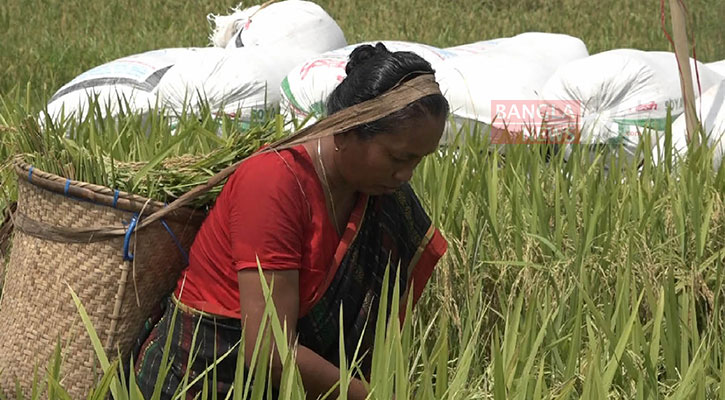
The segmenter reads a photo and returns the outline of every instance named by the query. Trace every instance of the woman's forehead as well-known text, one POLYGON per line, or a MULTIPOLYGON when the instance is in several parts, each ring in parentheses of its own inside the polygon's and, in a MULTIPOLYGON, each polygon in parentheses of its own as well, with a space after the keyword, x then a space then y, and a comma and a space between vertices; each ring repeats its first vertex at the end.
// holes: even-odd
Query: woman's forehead
POLYGON ((430 153, 436 149, 440 140, 445 122, 445 118, 425 115, 420 117, 403 120, 389 131, 374 136, 373 139, 391 151, 395 151, 411 157, 416 156, 422 156, 430 153))

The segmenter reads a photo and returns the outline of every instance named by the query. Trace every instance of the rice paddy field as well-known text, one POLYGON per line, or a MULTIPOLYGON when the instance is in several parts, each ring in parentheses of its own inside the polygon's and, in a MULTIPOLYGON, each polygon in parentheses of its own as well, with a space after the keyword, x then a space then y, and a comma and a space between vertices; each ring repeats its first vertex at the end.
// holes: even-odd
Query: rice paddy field
MULTIPOLYGON (((370 386, 372 399, 687 399, 725 399, 725 169, 712 169, 712 152, 705 147, 693 149, 682 163, 653 163, 645 139, 639 155, 643 163, 612 163, 612 151, 575 147, 568 159, 546 145, 512 145, 504 155, 490 151, 481 134, 425 158, 416 171, 412 184, 449 243, 449 250, 437 267, 417 308, 401 327, 394 317, 388 326, 376 325, 376 344, 370 386)), ((236 124, 206 115, 181 120, 174 139, 167 120, 142 121, 139 116, 129 115, 40 130, 31 122, 55 91, 83 71, 119 57, 159 48, 206 46, 210 29, 204 16, 209 13, 226 13, 233 4, 221 0, 193 1, 4 0, 0 6, 0 214, 14 199, 14 175, 8 168, 12 155, 22 152, 45 169, 62 175, 68 168, 107 185, 134 191, 142 186, 167 201, 189 189, 168 174, 157 180, 139 160, 167 169, 157 155, 182 158, 190 152, 215 155, 214 161, 224 165, 268 140, 284 136, 287 128, 275 117, 243 133, 236 124), (76 132, 76 147, 67 147, 60 138, 69 128, 76 132), (103 167, 115 163, 133 164, 123 173, 106 173, 103 167), (117 138, 123 147, 103 143, 106 136, 117 138), (145 145, 135 138, 144 136, 155 145, 145 145)), ((614 48, 672 50, 662 28, 660 3, 625 0, 510 0, 460 0, 454 1, 384 0, 354 1, 322 0, 318 2, 339 23, 349 43, 371 40, 408 40, 442 47, 536 31, 564 33, 582 38, 591 54, 614 48)), ((725 59, 725 2, 718 0, 686 1, 697 57, 705 63, 725 59)), ((123 370, 98 355, 108 374, 89 397, 141 398, 119 376, 123 370)), ((63 366, 50 365, 43 381, 48 390, 28 397, 68 398, 62 387, 63 366)), ((282 358, 286 360, 282 398, 303 399, 303 390, 282 342, 282 358)), ((199 162, 191 180, 200 183, 209 177, 208 166, 199 162)), ((353 365, 342 368, 341 386, 346 387, 353 365)), ((242 376, 231 398, 244 398, 242 376)), ((253 399, 263 398, 259 389, 249 389, 253 399)), ((254 382, 266 376, 261 366, 254 382)), ((665 27, 672 32, 668 13, 665 27)))

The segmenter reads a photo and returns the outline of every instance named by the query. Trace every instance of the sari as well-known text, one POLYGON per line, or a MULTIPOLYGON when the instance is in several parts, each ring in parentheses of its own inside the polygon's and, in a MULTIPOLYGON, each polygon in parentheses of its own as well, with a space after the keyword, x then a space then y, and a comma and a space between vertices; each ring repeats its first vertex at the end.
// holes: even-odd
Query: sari
MULTIPOLYGON (((312 350, 336 366, 340 365, 339 343, 341 330, 346 359, 349 366, 359 343, 363 356, 359 361, 363 374, 369 373, 375 326, 382 295, 385 273, 389 272, 388 293, 392 296, 394 285, 398 285, 402 305, 410 298, 417 302, 436 264, 445 251, 447 244, 440 233, 432 224, 411 187, 405 184, 391 194, 367 197, 365 206, 353 211, 334 257, 334 261, 319 297, 310 311, 297 321, 298 343, 312 350)), ((235 374, 237 355, 236 349, 242 334, 241 320, 214 316, 189 308, 171 298, 162 317, 139 347, 135 373, 143 395, 149 398, 154 389, 156 374, 163 359, 163 347, 167 337, 171 334, 170 373, 163 385, 162 398, 171 398, 180 384, 182 376, 188 371, 190 383, 224 354, 231 352, 216 368, 216 382, 212 382, 212 376, 205 378, 223 398, 231 389, 235 374), (173 308, 178 308, 175 322, 171 323, 173 308), (193 362, 187 366, 192 346, 194 350, 193 362)), ((204 380, 199 380, 187 393, 187 398, 193 398, 200 393, 204 380)), ((387 301, 385 315, 389 315, 392 298, 387 301)))

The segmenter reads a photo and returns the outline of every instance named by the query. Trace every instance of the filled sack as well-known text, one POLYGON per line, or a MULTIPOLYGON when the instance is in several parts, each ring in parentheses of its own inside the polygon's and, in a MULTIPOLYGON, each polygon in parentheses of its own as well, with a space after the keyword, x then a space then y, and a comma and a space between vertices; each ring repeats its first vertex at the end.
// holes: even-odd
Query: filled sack
POLYGON ((490 50, 505 42, 508 38, 497 38, 495 39, 485 40, 461 45, 444 48, 443 50, 449 53, 447 58, 479 54, 490 50))
MULTIPOLYGON (((709 147, 713 149, 713 168, 718 171, 725 155, 725 79, 713 86, 703 93, 696 102, 697 115, 705 133, 709 147)), ((686 123, 686 118, 683 112, 672 124, 672 151, 674 162, 680 161, 686 154, 688 146, 686 123)), ((660 132, 653 148, 653 159, 656 164, 664 159, 665 149, 665 134, 660 132)))
POLYGON ((216 46, 229 47, 231 53, 225 54, 218 48, 177 48, 156 50, 121 58, 94 68, 80 75, 58 90, 48 103, 48 115, 53 119, 74 116, 82 118, 87 115, 90 97, 96 100, 102 115, 115 115, 122 111, 133 112, 144 112, 158 105, 171 107, 171 112, 179 112, 185 100, 209 99, 215 105, 225 104, 225 110, 254 103, 255 110, 261 104, 268 103, 277 106, 281 70, 285 73, 295 65, 315 54, 345 46, 345 38, 337 23, 319 6, 308 1, 288 0, 263 6, 255 6, 244 9, 237 8, 232 15, 207 17, 216 27, 210 38, 216 46), (238 63, 239 71, 231 71, 236 67, 228 62, 238 63), (251 95, 249 99, 243 99, 245 93, 251 95), (247 49, 237 53, 237 47, 247 49))
POLYGON ((706 63, 705 66, 709 68, 713 71, 719 74, 725 79, 725 60, 709 63, 706 63))
POLYGON ((188 48, 170 48, 150 51, 117 59, 86 71, 59 89, 50 99, 47 106, 48 116, 54 120, 62 118, 85 118, 89 110, 89 100, 95 101, 102 115, 117 115, 120 111, 129 112, 143 112, 154 106, 156 101, 155 90, 160 81, 172 66, 181 60, 192 57, 200 49, 188 48))
POLYGON ((266 46, 270 52, 276 52, 286 48, 301 48, 317 52, 321 52, 342 47, 346 45, 344 34, 332 17, 323 9, 313 2, 297 0, 287 0, 269 4, 265 6, 255 6, 244 9, 237 7, 232 14, 224 16, 209 14, 208 19, 214 27, 209 39, 215 47, 236 48, 258 46, 266 46))
MULTIPOLYGON (((325 101, 329 95, 346 76, 345 68, 350 54, 359 45, 379 43, 375 41, 356 44, 314 56, 293 67, 281 82, 281 93, 280 108, 282 113, 289 119, 300 121, 306 121, 305 126, 312 124, 320 117, 325 115, 325 101)), ((400 51, 407 51, 415 53, 434 65, 451 56, 447 51, 431 46, 417 43, 397 41, 381 41, 391 52, 400 51)))
POLYGON ((167 72, 158 84, 157 93, 159 104, 171 113, 178 114, 186 111, 197 112, 203 107, 209 107, 212 112, 221 112, 244 121, 263 119, 270 113, 277 113, 280 97, 280 85, 289 70, 316 52, 299 48, 278 48, 273 52, 258 46, 230 49, 206 48, 195 57, 187 59, 177 64, 167 72))
MULTIPOLYGON (((579 105, 578 126, 580 133, 579 142, 592 148, 607 146, 621 152, 626 159, 634 159, 637 147, 645 134, 655 135, 665 129, 667 110, 671 110, 674 119, 684 111, 677 62, 674 53, 636 50, 632 49, 617 49, 604 52, 571 62, 559 68, 547 83, 542 92, 542 98, 546 101, 574 100, 579 105)), ((705 91, 720 81, 720 76, 698 62, 700 86, 705 91)), ((693 86, 698 89, 698 84, 693 73, 693 86)), ((569 143, 566 148, 569 153, 574 143, 569 143)), ((691 66, 694 72, 695 61, 691 59, 691 66)))
POLYGON ((469 135, 473 129, 479 134, 491 134, 491 141, 500 144, 508 143, 511 138, 508 134, 517 135, 531 129, 530 124, 537 121, 523 118, 522 111, 537 107, 542 88, 558 67, 572 61, 588 56, 587 48, 581 40, 571 36, 560 34, 528 32, 503 40, 494 47, 484 52, 451 58, 436 65, 436 74, 442 90, 450 104, 451 112, 458 129, 466 130, 469 135))

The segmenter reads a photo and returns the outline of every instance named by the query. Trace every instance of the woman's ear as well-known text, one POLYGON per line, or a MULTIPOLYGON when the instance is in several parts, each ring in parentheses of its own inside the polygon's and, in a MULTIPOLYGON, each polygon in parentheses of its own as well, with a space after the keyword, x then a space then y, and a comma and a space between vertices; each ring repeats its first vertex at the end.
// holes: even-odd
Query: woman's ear
POLYGON ((333 139, 335 146, 335 151, 344 151, 350 146, 351 142, 357 139, 357 134, 354 128, 353 130, 348 131, 334 135, 333 139))

